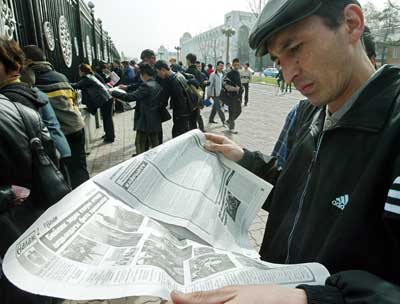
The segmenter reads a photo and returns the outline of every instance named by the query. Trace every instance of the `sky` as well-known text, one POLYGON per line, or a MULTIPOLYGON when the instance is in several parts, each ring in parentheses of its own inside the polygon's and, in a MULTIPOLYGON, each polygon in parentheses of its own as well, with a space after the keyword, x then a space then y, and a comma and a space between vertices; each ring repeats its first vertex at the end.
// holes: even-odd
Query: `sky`
MULTIPOLYGON (((123 51, 126 56, 134 58, 139 58, 141 50, 148 48, 152 49, 156 51, 162 44, 171 51, 174 51, 174 47, 179 45, 179 40, 185 32, 189 32, 192 36, 212 28, 223 24, 225 14, 234 10, 250 11, 249 4, 249 0, 131 0, 91 0, 95 5, 95 16, 102 19, 104 29, 108 31, 114 43, 119 51, 123 51)), ((372 1, 376 6, 381 7, 385 0, 374 0, 372 1)), ((369 0, 360 0, 361 4, 365 4, 369 0)))

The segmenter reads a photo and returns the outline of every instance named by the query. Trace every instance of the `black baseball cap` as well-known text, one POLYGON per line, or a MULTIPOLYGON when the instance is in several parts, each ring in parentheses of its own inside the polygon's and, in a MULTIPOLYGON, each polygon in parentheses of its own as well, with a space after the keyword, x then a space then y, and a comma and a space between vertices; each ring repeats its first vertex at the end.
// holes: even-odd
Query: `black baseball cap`
MULTIPOLYGON (((334 0, 269 0, 260 15, 250 35, 249 40, 250 47, 256 50, 256 56, 262 56, 268 53, 266 42, 276 33, 316 13, 320 8, 324 1, 336 1, 334 0)), ((360 6, 357 0, 349 0, 349 4, 354 3, 360 6)))

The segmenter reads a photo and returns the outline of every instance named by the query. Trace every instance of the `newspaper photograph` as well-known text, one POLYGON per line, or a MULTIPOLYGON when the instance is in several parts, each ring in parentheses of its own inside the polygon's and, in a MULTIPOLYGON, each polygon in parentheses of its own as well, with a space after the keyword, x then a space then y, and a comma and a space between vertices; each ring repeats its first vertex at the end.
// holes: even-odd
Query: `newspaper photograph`
POLYGON ((207 244, 222 249, 240 251, 251 248, 247 233, 250 226, 271 191, 272 186, 232 161, 226 159, 223 155, 209 152, 204 147, 206 139, 203 133, 198 130, 193 130, 160 146, 97 175, 93 180, 101 187, 136 210, 152 218, 167 224, 175 226, 169 228, 179 236, 189 238, 192 233, 207 244))
POLYGON ((132 296, 151 296, 168 299, 172 290, 187 292, 198 290, 209 290, 233 284, 262 284, 273 283, 293 287, 299 284, 323 284, 329 273, 321 264, 283 265, 269 264, 238 253, 218 249, 189 240, 179 240, 161 224, 135 210, 130 206, 109 194, 92 181, 88 181, 49 209, 10 247, 3 261, 3 270, 8 279, 16 286, 31 293, 72 300, 111 299, 132 296))

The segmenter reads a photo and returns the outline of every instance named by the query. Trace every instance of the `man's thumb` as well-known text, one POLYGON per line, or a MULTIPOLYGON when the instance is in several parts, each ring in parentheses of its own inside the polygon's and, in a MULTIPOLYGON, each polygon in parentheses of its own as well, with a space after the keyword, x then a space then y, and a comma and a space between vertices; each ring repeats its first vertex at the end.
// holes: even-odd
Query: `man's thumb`
POLYGON ((219 290, 204 292, 197 292, 185 294, 175 291, 171 292, 171 298, 174 304, 221 304, 229 301, 231 297, 230 293, 224 292, 224 289, 217 289, 219 290))

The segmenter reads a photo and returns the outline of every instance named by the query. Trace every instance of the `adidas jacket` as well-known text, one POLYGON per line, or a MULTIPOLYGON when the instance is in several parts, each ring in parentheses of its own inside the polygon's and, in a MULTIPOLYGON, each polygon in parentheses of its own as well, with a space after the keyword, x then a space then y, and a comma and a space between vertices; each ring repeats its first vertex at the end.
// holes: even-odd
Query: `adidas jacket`
POLYGON ((390 66, 386 66, 380 76, 373 80, 363 91, 353 106, 343 117, 335 128, 322 132, 325 115, 325 108, 316 108, 310 104, 302 109, 302 124, 298 127, 295 142, 284 169, 281 173, 275 166, 275 160, 260 153, 245 151, 245 155, 239 163, 251 171, 275 185, 274 189, 265 206, 270 213, 260 254, 264 260, 277 263, 299 263, 316 261, 325 265, 332 274, 347 273, 340 276, 341 280, 331 278, 324 287, 301 286, 307 291, 310 303, 400 303, 398 296, 394 301, 371 301, 375 286, 368 286, 368 277, 372 275, 400 286, 400 96, 400 69, 390 66), (357 291, 366 293, 364 298, 358 294, 360 301, 351 301, 345 296, 351 294, 352 283, 357 291), (356 281, 350 270, 358 270, 356 281))

